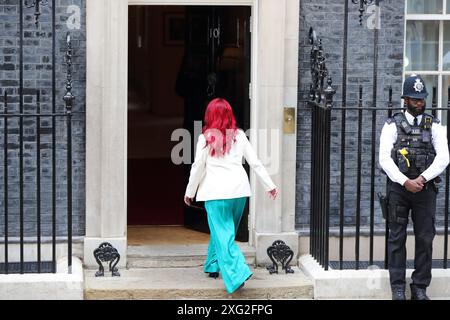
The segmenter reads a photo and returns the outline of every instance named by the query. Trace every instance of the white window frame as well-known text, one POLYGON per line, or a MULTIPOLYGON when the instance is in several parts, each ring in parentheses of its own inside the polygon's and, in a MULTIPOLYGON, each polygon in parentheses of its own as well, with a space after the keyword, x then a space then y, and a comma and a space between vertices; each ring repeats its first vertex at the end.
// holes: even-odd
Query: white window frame
MULTIPOLYGON (((443 90, 443 76, 450 76, 450 71, 443 71, 444 37, 444 21, 450 21, 450 12, 446 12, 447 6, 447 2, 450 2, 450 0, 443 0, 443 14, 408 14, 407 7, 409 1, 405 1, 405 12, 404 35, 404 58, 406 58, 406 30, 407 22, 412 20, 425 21, 439 21, 439 33, 438 64, 438 71, 414 70, 410 71, 406 71, 404 66, 403 69, 403 82, 406 76, 412 74, 429 75, 433 76, 434 75, 438 75, 437 92, 437 108, 447 107, 442 102, 442 96, 446 93, 443 90)), ((432 95, 432 88, 428 88, 429 94, 432 95)), ((438 114, 441 119, 441 110, 439 110, 438 114)))

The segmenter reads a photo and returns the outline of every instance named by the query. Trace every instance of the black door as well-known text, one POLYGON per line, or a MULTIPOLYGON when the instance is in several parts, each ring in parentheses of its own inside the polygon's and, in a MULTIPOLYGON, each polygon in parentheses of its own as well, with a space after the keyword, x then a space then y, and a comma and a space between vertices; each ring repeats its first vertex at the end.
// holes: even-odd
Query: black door
MULTIPOLYGON (((250 73, 250 50, 251 46, 250 35, 250 7, 227 7, 223 6, 211 7, 188 6, 186 12, 186 49, 181 70, 177 80, 177 92, 184 98, 185 110, 184 126, 194 135, 194 121, 202 121, 207 103, 217 97, 222 97, 228 100, 233 108, 239 127, 245 130, 249 129, 250 123, 250 102, 249 95, 250 73)), ((206 211, 185 207, 185 226, 203 232, 209 232, 206 211)), ((248 203, 236 237, 237 241, 248 241, 248 203)), ((187 185, 191 165, 186 165, 185 174, 185 180, 187 185)), ((193 158, 195 145, 193 143, 191 153, 193 158)), ((203 207, 203 203, 196 204, 203 207)))

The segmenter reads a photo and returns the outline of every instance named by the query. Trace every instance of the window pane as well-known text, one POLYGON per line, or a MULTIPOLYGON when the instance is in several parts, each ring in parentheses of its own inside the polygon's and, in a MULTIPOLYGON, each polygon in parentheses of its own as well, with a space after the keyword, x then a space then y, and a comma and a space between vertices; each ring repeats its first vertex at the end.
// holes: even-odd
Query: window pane
POLYGON ((411 20, 407 21, 406 30, 406 54, 404 63, 406 71, 415 71, 419 70, 434 71, 438 71, 439 27, 439 21, 415 21, 411 20))
MULTIPOLYGON (((450 76, 443 76, 443 80, 442 97, 442 107, 447 107, 448 105, 448 101, 449 97, 448 92, 450 84, 450 76)), ((444 111, 443 110, 441 119, 443 125, 447 125, 446 113, 448 112, 444 111)))
POLYGON ((447 0, 446 13, 449 14, 450 14, 450 1, 447 0))
MULTIPOLYGON (((450 21, 445 21, 444 24, 444 34, 443 55, 443 70, 448 71, 450 71, 450 21)), ((450 0, 449 0, 448 4, 449 6, 450 1, 450 0)))
MULTIPOLYGON (((442 14, 443 12, 443 1, 441 0, 408 0, 407 3, 407 13, 410 14, 442 14)), ((447 8, 449 6, 448 2, 447 4, 447 8)))

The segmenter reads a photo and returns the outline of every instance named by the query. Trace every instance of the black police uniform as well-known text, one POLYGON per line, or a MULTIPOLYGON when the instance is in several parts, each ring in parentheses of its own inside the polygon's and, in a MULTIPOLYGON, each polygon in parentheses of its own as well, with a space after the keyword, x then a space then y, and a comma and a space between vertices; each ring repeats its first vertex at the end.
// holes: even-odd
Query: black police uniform
MULTIPOLYGON (((406 190, 404 186, 388 180, 389 215, 388 219, 390 232, 389 236, 388 255, 391 286, 405 286, 406 261, 406 246, 408 217, 410 210, 415 234, 415 270, 412 275, 413 284, 419 287, 425 288, 430 284, 431 278, 432 256, 432 244, 435 233, 435 218, 437 189, 433 181, 428 181, 420 192, 412 193, 406 190)), ((392 151, 391 156, 400 171, 410 179, 415 179, 431 165, 436 155, 435 150, 431 142, 431 128, 433 123, 439 123, 439 120, 428 114, 423 114, 421 123, 416 125, 409 125, 404 113, 398 113, 386 121, 390 123, 395 122, 397 129, 397 140, 392 151), (402 151, 406 150, 407 154, 402 155, 402 151)))
MULTIPOLYGON (((432 263, 432 244, 435 234, 435 220, 437 189, 435 183, 439 179, 438 175, 444 171, 449 162, 449 155, 447 137, 443 132, 438 120, 432 116, 424 113, 415 117, 415 106, 406 106, 413 108, 405 113, 396 113, 383 128, 380 140, 380 164, 389 177, 387 190, 389 206, 387 217, 390 232, 388 242, 388 262, 393 299, 405 299, 406 245, 408 219, 410 211, 413 223, 415 238, 415 256, 411 287, 412 299, 428 300, 425 291, 426 287, 430 284, 432 263), (416 179, 421 174, 427 181, 421 191, 414 193, 408 191, 404 186, 406 179, 416 179), (420 123, 416 122, 421 117, 420 123)), ((428 95, 423 79, 416 75, 412 75, 405 79, 402 98, 425 99, 428 95)))

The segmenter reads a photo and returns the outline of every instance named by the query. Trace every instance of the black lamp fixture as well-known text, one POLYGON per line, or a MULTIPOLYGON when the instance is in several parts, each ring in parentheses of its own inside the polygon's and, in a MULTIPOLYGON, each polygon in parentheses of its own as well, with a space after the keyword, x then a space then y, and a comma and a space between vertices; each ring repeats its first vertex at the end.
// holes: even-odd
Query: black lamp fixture
POLYGON ((34 14, 35 16, 35 23, 37 27, 39 23, 39 18, 41 14, 41 6, 48 6, 48 0, 25 0, 25 2, 24 4, 26 8, 33 8, 34 6, 35 10, 34 14))
POLYGON ((374 2, 374 0, 352 0, 353 5, 354 4, 358 4, 359 2, 359 10, 360 14, 359 17, 360 25, 362 25, 362 18, 364 11, 365 13, 366 7, 367 6, 372 5, 374 2))

